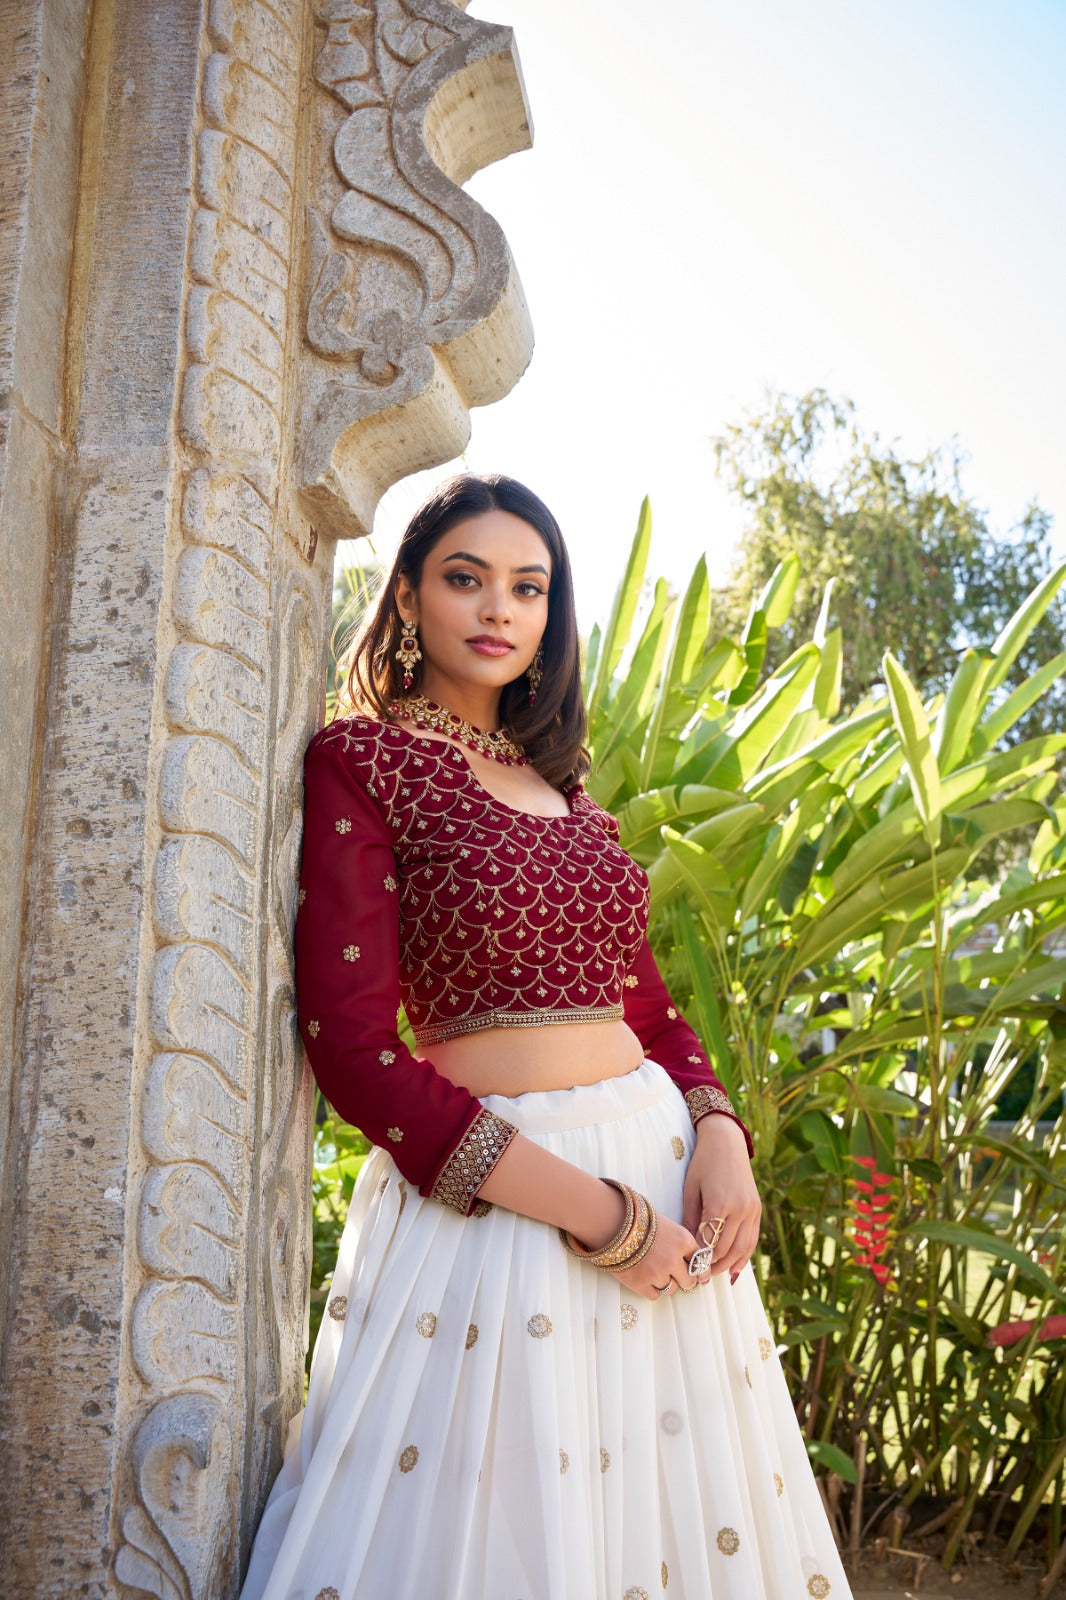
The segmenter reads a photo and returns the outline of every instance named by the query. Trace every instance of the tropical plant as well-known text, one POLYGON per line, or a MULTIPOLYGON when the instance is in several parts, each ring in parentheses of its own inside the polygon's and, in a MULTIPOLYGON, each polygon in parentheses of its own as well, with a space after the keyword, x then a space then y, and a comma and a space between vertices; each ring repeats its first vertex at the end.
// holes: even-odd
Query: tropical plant
POLYGON ((652 528, 645 503, 610 620, 590 638, 586 670, 595 797, 618 816, 624 845, 648 868, 654 947, 676 997, 698 1029, 755 1136, 766 1240, 758 1268, 812 1455, 828 1472, 857 1548, 870 1512, 893 1500, 900 1519, 921 1493, 945 1497, 952 1508, 944 1559, 952 1560, 983 1496, 1018 1541, 1043 1509, 1057 1547, 1066 1449, 1066 1372, 1054 1358, 1052 1311, 1066 1310, 1063 1231, 1066 1046, 1066 950, 1055 943, 1066 923, 1066 801, 1050 801, 1066 733, 1049 733, 1005 747, 1010 730, 1060 680, 1066 660, 1058 655, 1006 691, 1012 668, 1066 579, 1066 564, 1044 578, 986 649, 965 649, 945 690, 924 701, 892 652, 883 654, 882 680, 849 711, 841 711, 843 638, 831 624, 832 582, 826 584, 812 635, 767 673, 768 640, 788 619, 800 572, 794 556, 779 563, 733 640, 711 633, 709 576, 702 558, 679 599, 659 580, 640 612, 652 528), (987 1131, 998 1100, 1025 1071, 1032 1089, 1009 1142, 987 1131), (998 880, 980 875, 987 842, 1006 833, 1024 840, 1022 863, 998 880), (996 1331, 1025 1317, 1031 1328, 1008 1352, 996 1331))

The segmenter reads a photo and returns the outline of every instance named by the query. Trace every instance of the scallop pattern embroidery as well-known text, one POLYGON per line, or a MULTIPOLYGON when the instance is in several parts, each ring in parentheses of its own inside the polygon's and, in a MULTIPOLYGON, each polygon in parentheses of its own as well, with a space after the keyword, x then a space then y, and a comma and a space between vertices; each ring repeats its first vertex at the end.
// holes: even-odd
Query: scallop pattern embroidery
POLYGON ((617 843, 617 823, 579 786, 569 792, 570 814, 544 818, 515 810, 491 796, 460 749, 393 724, 354 717, 335 720, 319 738, 341 740, 354 774, 378 796, 387 817, 399 871, 400 993, 418 1043, 426 1044, 489 1025, 488 1013, 500 1013, 506 1022, 565 1020, 586 1012, 592 1020, 622 1016, 622 980, 639 951, 647 925, 649 894, 646 874, 617 843))

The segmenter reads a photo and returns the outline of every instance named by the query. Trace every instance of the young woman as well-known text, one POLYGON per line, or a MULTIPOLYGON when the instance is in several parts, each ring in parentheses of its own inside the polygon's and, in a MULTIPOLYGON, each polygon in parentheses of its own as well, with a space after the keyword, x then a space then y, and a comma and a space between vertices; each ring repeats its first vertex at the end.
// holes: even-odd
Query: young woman
POLYGON ((620 846, 618 825, 583 789, 588 766, 571 574, 559 527, 540 499, 511 479, 462 477, 441 488, 410 522, 378 606, 353 647, 347 688, 352 710, 313 736, 305 760, 305 826, 295 944, 299 1022, 309 1061, 328 1100, 375 1142, 355 1189, 313 1361, 306 1409, 294 1422, 252 1553, 242 1600, 632 1600, 665 1591, 694 1600, 843 1600, 850 1594, 802 1442, 749 1262, 759 1234, 760 1204, 750 1168, 751 1143, 695 1035, 674 1006, 647 945, 648 878, 620 846), (396 1032, 402 1002, 419 1051, 409 1053, 396 1032))

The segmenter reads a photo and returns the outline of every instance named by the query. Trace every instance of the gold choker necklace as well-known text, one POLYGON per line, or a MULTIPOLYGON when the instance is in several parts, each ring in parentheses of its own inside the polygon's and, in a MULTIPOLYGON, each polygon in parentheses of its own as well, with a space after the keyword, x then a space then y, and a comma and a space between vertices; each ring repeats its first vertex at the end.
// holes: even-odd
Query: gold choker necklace
POLYGON ((529 765, 530 758, 516 742, 506 728, 491 732, 476 728, 471 723, 422 695, 401 699, 388 705, 389 713, 414 722, 417 728, 439 732, 463 743, 470 749, 483 756, 511 765, 529 765))

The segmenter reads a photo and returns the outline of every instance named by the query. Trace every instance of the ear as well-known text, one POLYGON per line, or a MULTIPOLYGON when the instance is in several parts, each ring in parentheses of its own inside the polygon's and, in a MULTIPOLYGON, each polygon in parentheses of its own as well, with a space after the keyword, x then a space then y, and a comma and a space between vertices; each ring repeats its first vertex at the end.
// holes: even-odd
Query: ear
POLYGON ((394 599, 403 619, 418 621, 418 613, 417 594, 410 582, 407 574, 401 572, 397 577, 394 588, 394 599))

